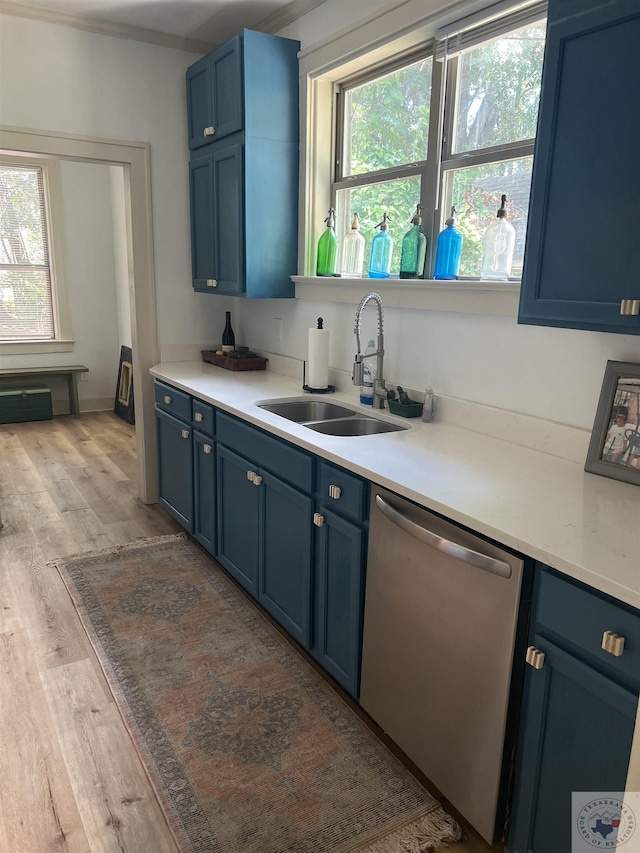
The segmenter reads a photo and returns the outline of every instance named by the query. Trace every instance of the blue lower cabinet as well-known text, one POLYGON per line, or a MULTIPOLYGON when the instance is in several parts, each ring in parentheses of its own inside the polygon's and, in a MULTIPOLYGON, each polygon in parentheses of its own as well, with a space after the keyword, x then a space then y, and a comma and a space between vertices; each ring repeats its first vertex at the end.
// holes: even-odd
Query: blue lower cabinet
POLYGON ((321 525, 316 528, 316 541, 314 587, 314 632, 311 652, 318 661, 354 698, 358 699, 359 689, 365 568, 366 534, 362 528, 321 507, 321 525))
POLYGON ((216 463, 215 448, 213 440, 200 432, 194 430, 193 437, 194 512, 193 517, 193 535, 212 556, 216 554, 216 484, 215 473, 216 463))
MULTIPOLYGON (((572 792, 624 792, 638 705, 638 693, 626 688, 537 634, 533 639, 536 649, 545 655, 541 669, 528 667, 525 680, 519 757, 508 849, 511 853, 557 853, 571 850, 576 826, 572 813, 572 792)), ((593 844, 601 841, 600 847, 616 847, 595 834, 593 844)))
POLYGON ((261 471, 260 491, 261 495, 261 507, 260 518, 262 555, 261 553, 258 599, 261 605, 283 626, 292 637, 306 649, 310 647, 311 621, 311 587, 313 524, 313 499, 293 488, 267 472, 261 471))
POLYGON ((258 597, 258 574, 260 551, 259 532, 260 489, 254 484, 257 468, 245 459, 218 444, 216 451, 217 479, 217 559, 242 586, 256 598, 258 597))
POLYGON ((158 502, 189 532, 193 532, 194 497, 193 492, 193 465, 192 456, 193 440, 192 429, 190 425, 157 408, 155 413, 156 421, 158 461, 159 495, 158 502))

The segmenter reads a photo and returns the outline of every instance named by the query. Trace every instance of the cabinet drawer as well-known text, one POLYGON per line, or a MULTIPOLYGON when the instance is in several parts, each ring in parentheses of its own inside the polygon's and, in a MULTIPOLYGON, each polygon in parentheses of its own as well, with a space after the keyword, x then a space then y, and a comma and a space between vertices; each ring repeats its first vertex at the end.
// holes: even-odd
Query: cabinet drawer
POLYGON ((313 458, 305 452, 294 447, 222 412, 218 412, 216 419, 217 439, 231 449, 250 459, 260 467, 270 471, 285 481, 307 492, 311 492, 313 487, 313 458))
POLYGON ((215 436, 215 409, 209 404, 192 397, 192 418, 194 426, 199 431, 211 436, 215 436))
POLYGON ((365 521, 368 505, 367 483, 359 477, 325 462, 319 462, 318 491, 320 502, 341 514, 345 515, 358 521, 365 521))
POLYGON ((154 386, 155 401, 158 407, 186 421, 191 422, 191 399, 190 395, 186 393, 156 380, 154 386))
POLYGON ((545 568, 540 572, 536 611, 537 630, 542 633, 551 632, 558 637, 566 640, 590 659, 609 672, 636 686, 640 686, 640 611, 633 612, 625 607, 568 581, 545 568), (608 630, 624 638, 624 646, 621 656, 616 656, 602 648, 603 636, 608 630))

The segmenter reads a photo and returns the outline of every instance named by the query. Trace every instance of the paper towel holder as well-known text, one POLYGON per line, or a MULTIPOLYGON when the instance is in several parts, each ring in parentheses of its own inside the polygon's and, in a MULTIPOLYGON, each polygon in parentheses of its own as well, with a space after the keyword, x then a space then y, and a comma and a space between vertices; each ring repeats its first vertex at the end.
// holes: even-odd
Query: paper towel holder
POLYGON ((302 386, 303 390, 309 393, 319 393, 317 394, 330 393, 335 392, 335 386, 329 385, 324 388, 313 388, 306 384, 306 361, 303 361, 303 384, 302 386))

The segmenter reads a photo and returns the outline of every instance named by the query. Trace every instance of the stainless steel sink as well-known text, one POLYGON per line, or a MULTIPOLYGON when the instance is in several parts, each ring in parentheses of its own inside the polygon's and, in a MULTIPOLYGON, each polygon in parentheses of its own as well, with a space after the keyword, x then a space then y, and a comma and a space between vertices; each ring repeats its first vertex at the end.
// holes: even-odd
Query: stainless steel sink
POLYGON ((345 407, 323 400, 306 399, 299 400, 259 403, 259 407, 280 416, 299 423, 328 420, 356 415, 354 411, 345 407))
POLYGON ((258 407, 292 421, 320 433, 336 436, 360 436, 394 432, 409 429, 409 425, 398 424, 379 418, 363 414, 359 411, 325 400, 303 398, 305 399, 275 400, 266 400, 255 403, 258 407))
POLYGON ((392 432, 403 430, 409 428, 404 426, 373 418, 365 417, 351 417, 353 418, 305 424, 308 428, 321 433, 336 436, 355 436, 368 435, 392 432))

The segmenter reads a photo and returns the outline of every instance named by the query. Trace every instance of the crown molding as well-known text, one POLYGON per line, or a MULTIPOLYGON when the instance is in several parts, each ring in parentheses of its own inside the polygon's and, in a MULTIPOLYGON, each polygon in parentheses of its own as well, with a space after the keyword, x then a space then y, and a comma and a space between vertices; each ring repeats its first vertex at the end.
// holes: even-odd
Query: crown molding
POLYGON ((288 25, 294 22, 325 2, 325 0, 293 0, 293 1, 267 16, 255 25, 255 29, 263 32, 272 33, 276 33, 288 25))
POLYGON ((212 43, 178 36, 149 29, 132 26, 58 12, 40 7, 27 5, 9 0, 0 0, 0 13, 29 19, 45 21, 49 23, 63 25, 103 35, 133 40, 164 47, 176 49, 201 55, 211 50, 216 45, 212 43))

